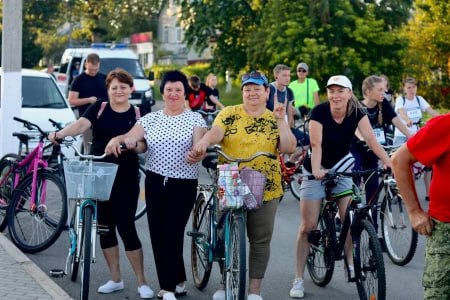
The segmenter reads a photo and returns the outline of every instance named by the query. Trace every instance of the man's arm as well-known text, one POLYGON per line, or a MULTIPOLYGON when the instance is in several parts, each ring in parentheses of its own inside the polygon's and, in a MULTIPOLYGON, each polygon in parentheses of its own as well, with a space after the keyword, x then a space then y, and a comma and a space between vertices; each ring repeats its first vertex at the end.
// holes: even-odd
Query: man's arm
POLYGON ((427 235, 431 235, 433 226, 430 216, 422 209, 419 202, 411 167, 413 163, 417 161, 417 160, 409 150, 407 144, 403 144, 394 154, 392 157, 392 164, 395 177, 400 193, 407 209, 410 221, 414 229, 420 234, 427 235))
POLYGON ((97 101, 97 97, 93 96, 85 98, 79 98, 79 92, 75 91, 69 91, 68 100, 71 106, 75 107, 87 104, 91 104, 96 102, 97 101))

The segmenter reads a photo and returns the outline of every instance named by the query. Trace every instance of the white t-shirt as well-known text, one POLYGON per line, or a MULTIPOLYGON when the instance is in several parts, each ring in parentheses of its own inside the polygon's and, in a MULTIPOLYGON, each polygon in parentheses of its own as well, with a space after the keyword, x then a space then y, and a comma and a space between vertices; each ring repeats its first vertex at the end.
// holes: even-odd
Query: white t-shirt
MULTIPOLYGON (((406 121, 402 119, 401 115, 398 113, 400 108, 404 108, 406 113, 413 123, 418 122, 422 117, 422 112, 425 112, 430 106, 426 100, 421 96, 416 96, 412 99, 409 99, 405 96, 399 96, 395 102, 395 111, 402 122, 406 125, 406 121)), ((410 127, 407 127, 411 135, 415 134, 418 130, 418 126, 414 125, 410 127)), ((393 136, 400 136, 404 137, 405 135, 397 128, 396 128, 393 136)))
POLYGON ((186 110, 182 114, 175 116, 171 116, 165 115, 161 109, 160 111, 149 113, 138 120, 137 123, 142 125, 145 131, 144 137, 146 141, 147 145, 146 161, 145 165, 146 169, 163 176, 171 178, 188 179, 197 179, 199 174, 198 163, 194 164, 189 163, 186 158, 186 153, 192 149, 194 127, 201 127, 206 128, 206 124, 202 116, 196 112, 186 110))

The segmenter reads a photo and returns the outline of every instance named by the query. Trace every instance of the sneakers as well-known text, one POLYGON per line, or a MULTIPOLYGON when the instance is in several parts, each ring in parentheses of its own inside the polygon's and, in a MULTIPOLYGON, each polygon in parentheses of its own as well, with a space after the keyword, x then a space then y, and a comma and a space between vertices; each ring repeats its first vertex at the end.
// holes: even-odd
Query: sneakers
POLYGON ((224 289, 220 289, 216 291, 213 295, 212 299, 215 300, 225 300, 225 291, 224 289))
POLYGON ((294 283, 293 281, 293 286, 290 291, 289 293, 290 297, 295 298, 303 298, 304 296, 304 287, 303 283, 304 283, 302 278, 295 278, 294 283))
MULTIPOLYGON (((185 296, 187 293, 186 287, 184 283, 182 286, 178 285, 176 285, 175 292, 176 293, 174 293, 176 297, 181 296, 185 296)), ((168 291, 162 290, 160 290, 157 295, 158 300, 159 299, 163 299, 163 294, 167 292, 168 291)))
POLYGON ((263 299, 260 295, 254 294, 249 294, 247 298, 247 300, 263 300, 263 299))
POLYGON ((140 296, 140 298, 145 299, 149 299, 154 297, 154 293, 152 289, 147 285, 141 285, 141 286, 137 288, 138 292, 140 296))
POLYGON ((177 300, 177 298, 176 298, 174 293, 172 292, 166 292, 165 294, 164 292, 163 299, 164 300, 177 300))
POLYGON ((101 293, 106 294, 110 293, 124 289, 124 285, 123 281, 117 282, 115 282, 111 280, 110 280, 105 284, 103 285, 98 288, 98 293, 101 293))

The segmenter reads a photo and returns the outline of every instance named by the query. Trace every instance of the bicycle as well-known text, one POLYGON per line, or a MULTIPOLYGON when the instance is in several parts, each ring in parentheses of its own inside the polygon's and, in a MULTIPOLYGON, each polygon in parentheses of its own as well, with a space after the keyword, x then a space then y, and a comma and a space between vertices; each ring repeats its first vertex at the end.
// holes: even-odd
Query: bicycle
MULTIPOLYGON (((282 185, 285 192, 290 190, 293 196, 300 202, 300 194, 302 177, 301 174, 301 168, 303 161, 306 156, 306 150, 304 150, 302 155, 301 155, 299 160, 295 162, 293 166, 288 167, 282 154, 279 155, 280 164, 281 170, 282 185)), ((280 199, 280 203, 283 199, 283 195, 280 199)))
POLYGON ((107 232, 108 229, 97 224, 97 201, 108 201, 118 167, 118 165, 104 162, 95 162, 92 160, 105 158, 106 154, 99 156, 81 154, 78 148, 71 146, 82 160, 68 160, 64 161, 65 175, 68 189, 67 190, 68 198, 71 203, 68 208, 69 222, 69 235, 70 245, 66 260, 65 269, 61 270, 56 269, 50 270, 51 277, 61 277, 68 274, 68 268, 70 263, 70 277, 71 281, 76 281, 79 269, 81 264, 81 276, 80 299, 84 300, 89 298, 90 265, 96 261, 96 239, 97 233, 107 232))
MULTIPOLYGON (((381 230, 383 247, 386 251, 391 261, 396 265, 403 266, 409 263, 414 256, 417 247, 418 239, 418 235, 411 225, 401 196, 399 193, 396 182, 391 170, 378 169, 368 173, 369 175, 366 183, 375 172, 383 176, 375 192, 368 200, 368 204, 373 207, 380 207, 379 212, 379 216, 381 223, 381 230), (384 194, 381 200, 381 205, 378 204, 382 190, 384 194)), ((399 146, 384 146, 385 150, 391 155, 399 146)), ((379 218, 376 214, 373 218, 379 218)))
MULTIPOLYGON (((244 299, 246 292, 246 247, 245 226, 246 216, 244 207, 233 209, 229 209, 219 213, 218 195, 219 191, 218 177, 220 177, 216 171, 213 184, 202 184, 197 187, 199 192, 192 215, 192 231, 188 231, 187 235, 192 237, 191 248, 191 264, 193 277, 195 286, 200 290, 206 287, 209 280, 213 262, 217 261, 223 271, 222 277, 225 287, 225 293, 226 299, 244 299)), ((213 146, 218 154, 222 156, 228 161, 237 163, 248 162, 262 155, 275 159, 277 158, 271 153, 259 152, 248 158, 244 159, 230 157, 220 150, 220 146, 213 146)))
MULTIPOLYGON (((322 203, 316 230, 312 230, 308 235, 308 240, 310 244, 310 250, 307 260, 307 269, 314 283, 322 287, 326 286, 332 278, 336 261, 344 258, 347 281, 356 283, 359 299, 386 299, 386 281, 383 257, 381 247, 374 227, 372 223, 371 206, 364 203, 358 186, 354 185, 353 188, 336 195, 331 194, 332 189, 340 178, 345 177, 361 176, 374 170, 369 171, 341 172, 329 172, 322 181, 325 186, 326 196, 322 203), (335 200, 346 196, 351 196, 351 200, 347 208, 343 222, 341 222, 339 231, 335 230, 337 226, 335 218, 339 208, 335 200), (354 268, 354 272, 348 268, 348 261, 343 253, 345 241, 350 230, 353 246, 352 252, 354 268)), ((305 176, 304 180, 313 180, 314 176, 305 176)))
MULTIPOLYGON (((0 184, 2 191, 2 199, 9 200, 2 207, 2 216, 6 210, 6 219, 11 240, 22 251, 28 253, 34 253, 44 250, 53 244, 62 232, 67 215, 66 191, 62 180, 48 169, 48 162, 43 158, 44 146, 44 141, 47 137, 47 133, 41 130, 40 126, 14 116, 15 121, 21 122, 28 130, 37 129, 39 133, 39 141, 37 146, 23 158, 14 155, 2 161, 2 167, 6 165, 1 172, 0 184)), ((4 219, 1 225, 5 226, 4 219)))

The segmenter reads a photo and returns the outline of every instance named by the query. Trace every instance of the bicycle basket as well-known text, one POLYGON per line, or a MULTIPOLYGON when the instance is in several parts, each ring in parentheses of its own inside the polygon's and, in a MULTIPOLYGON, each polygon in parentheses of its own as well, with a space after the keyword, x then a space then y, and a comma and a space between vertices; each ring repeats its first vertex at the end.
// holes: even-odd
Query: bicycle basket
POLYGON ((114 181, 118 167, 116 164, 101 162, 96 162, 73 160, 64 161, 64 170, 68 199, 94 199, 100 201, 108 201, 114 181))
POLYGON ((266 180, 266 176, 263 174, 257 171, 247 167, 244 167, 240 172, 240 176, 243 183, 247 185, 250 190, 251 194, 244 196, 244 204, 247 209, 256 209, 262 206, 266 180))

